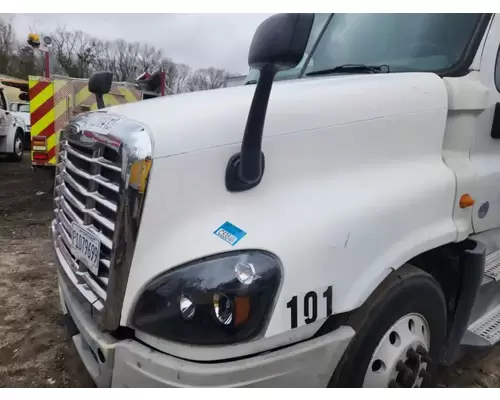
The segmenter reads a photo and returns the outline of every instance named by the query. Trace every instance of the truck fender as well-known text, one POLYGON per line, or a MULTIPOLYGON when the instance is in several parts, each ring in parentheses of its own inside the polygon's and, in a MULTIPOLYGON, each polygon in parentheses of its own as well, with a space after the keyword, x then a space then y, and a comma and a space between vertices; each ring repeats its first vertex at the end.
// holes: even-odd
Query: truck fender
POLYGON ((350 311, 360 307, 388 276, 391 272, 396 271, 411 260, 419 255, 436 248, 454 242, 456 235, 456 231, 451 223, 440 221, 440 223, 430 226, 423 226, 418 230, 410 233, 392 246, 389 251, 384 253, 377 259, 372 264, 367 270, 365 274, 353 283, 351 291, 345 300, 345 304, 351 304, 350 309, 345 311, 350 311))
POLYGON ((18 119, 14 116, 14 120, 11 127, 10 126, 10 131, 6 138, 4 151, 8 153, 12 153, 13 148, 14 144, 14 139, 17 131, 20 130, 24 140, 24 138, 25 126, 23 122, 20 123, 18 119))

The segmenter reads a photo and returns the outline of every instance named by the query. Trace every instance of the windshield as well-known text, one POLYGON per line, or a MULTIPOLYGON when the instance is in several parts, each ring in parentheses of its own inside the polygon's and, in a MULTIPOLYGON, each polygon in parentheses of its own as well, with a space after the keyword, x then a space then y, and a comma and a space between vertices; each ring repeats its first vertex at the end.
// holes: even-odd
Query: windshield
POLYGON ((480 19, 480 14, 334 14, 320 41, 305 71, 307 73, 328 69, 347 64, 388 65, 391 72, 406 71, 437 71, 449 68, 458 62, 465 51, 480 19))
POLYGON ((18 111, 21 112, 29 113, 29 104, 19 104, 19 108, 18 111))
MULTIPOLYGON (((344 14, 336 13, 330 20, 322 36, 319 36, 330 14, 316 14, 312 32, 306 50, 306 54, 299 65, 291 70, 281 72, 276 75, 275 80, 298 78, 309 55, 318 39, 318 43, 304 70, 304 74, 327 70, 344 65, 353 65, 388 66, 391 72, 419 71, 436 72, 446 70, 456 65, 460 61, 471 41, 473 35, 481 18, 481 14, 406 14, 396 13, 384 14, 380 13, 362 14, 348 13, 344 14)), ((258 71, 250 70, 245 83, 258 80, 258 71)))
MULTIPOLYGON (((274 80, 279 80, 297 78, 303 67, 306 61, 326 22, 328 18, 331 14, 325 13, 316 13, 314 16, 314 20, 313 25, 309 39, 306 47, 305 54, 301 61, 295 68, 288 70, 279 72, 276 76, 274 80)), ((259 71, 252 69, 250 69, 249 73, 246 78, 244 84, 251 83, 256 83, 259 77, 259 71)))

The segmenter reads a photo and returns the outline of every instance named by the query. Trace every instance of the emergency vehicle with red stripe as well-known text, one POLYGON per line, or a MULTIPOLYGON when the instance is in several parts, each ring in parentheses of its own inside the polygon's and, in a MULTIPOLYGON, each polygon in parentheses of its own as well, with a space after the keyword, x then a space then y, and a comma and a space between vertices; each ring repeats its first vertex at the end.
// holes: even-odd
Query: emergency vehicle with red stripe
MULTIPOLYGON (((95 99, 87 89, 88 80, 62 77, 48 78, 37 76, 29 76, 29 89, 31 132, 31 157, 33 166, 54 167, 56 163, 59 134, 72 117, 84 112, 98 109, 95 99)), ((142 100, 142 92, 136 88, 124 83, 114 83, 111 92, 104 97, 106 106, 117 105, 142 100)))
MULTIPOLYGON (((33 167, 52 167, 56 166, 58 144, 60 132, 69 122, 71 118, 81 113, 96 110, 97 106, 95 98, 88 90, 88 79, 71 78, 54 75, 50 78, 35 76, 29 76, 29 90, 31 133, 31 157, 33 167)), ((110 92, 104 95, 104 106, 118 105, 141 100, 157 96, 163 72, 159 71, 155 74, 144 73, 139 76, 135 84, 117 82, 113 83, 110 92)))

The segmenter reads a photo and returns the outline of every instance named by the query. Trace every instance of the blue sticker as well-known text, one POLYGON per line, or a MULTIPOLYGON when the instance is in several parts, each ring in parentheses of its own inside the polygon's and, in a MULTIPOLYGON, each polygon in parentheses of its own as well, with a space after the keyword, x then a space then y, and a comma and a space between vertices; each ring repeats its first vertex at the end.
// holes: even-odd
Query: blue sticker
POLYGON ((213 232, 217 236, 233 246, 241 240, 246 234, 246 232, 227 221, 213 232))

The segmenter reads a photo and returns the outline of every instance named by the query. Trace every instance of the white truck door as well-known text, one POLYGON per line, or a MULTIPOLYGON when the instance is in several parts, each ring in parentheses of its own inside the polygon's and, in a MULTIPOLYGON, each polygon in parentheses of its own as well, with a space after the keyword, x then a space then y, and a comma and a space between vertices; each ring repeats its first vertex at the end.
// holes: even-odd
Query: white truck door
POLYGON ((474 196, 475 201, 472 220, 473 226, 476 233, 500 227, 500 138, 492 138, 492 131, 495 114, 500 114, 500 106, 496 107, 500 102, 500 55, 499 51, 500 41, 500 18, 499 14, 494 14, 485 40, 479 67, 479 75, 481 83, 488 89, 487 110, 477 114, 475 129, 475 135, 470 152, 470 160, 478 178, 477 190, 474 196))
POLYGON ((9 111, 7 109, 7 103, 2 89, 0 89, 0 136, 6 136, 9 132, 10 128, 12 125, 12 118, 9 111))

